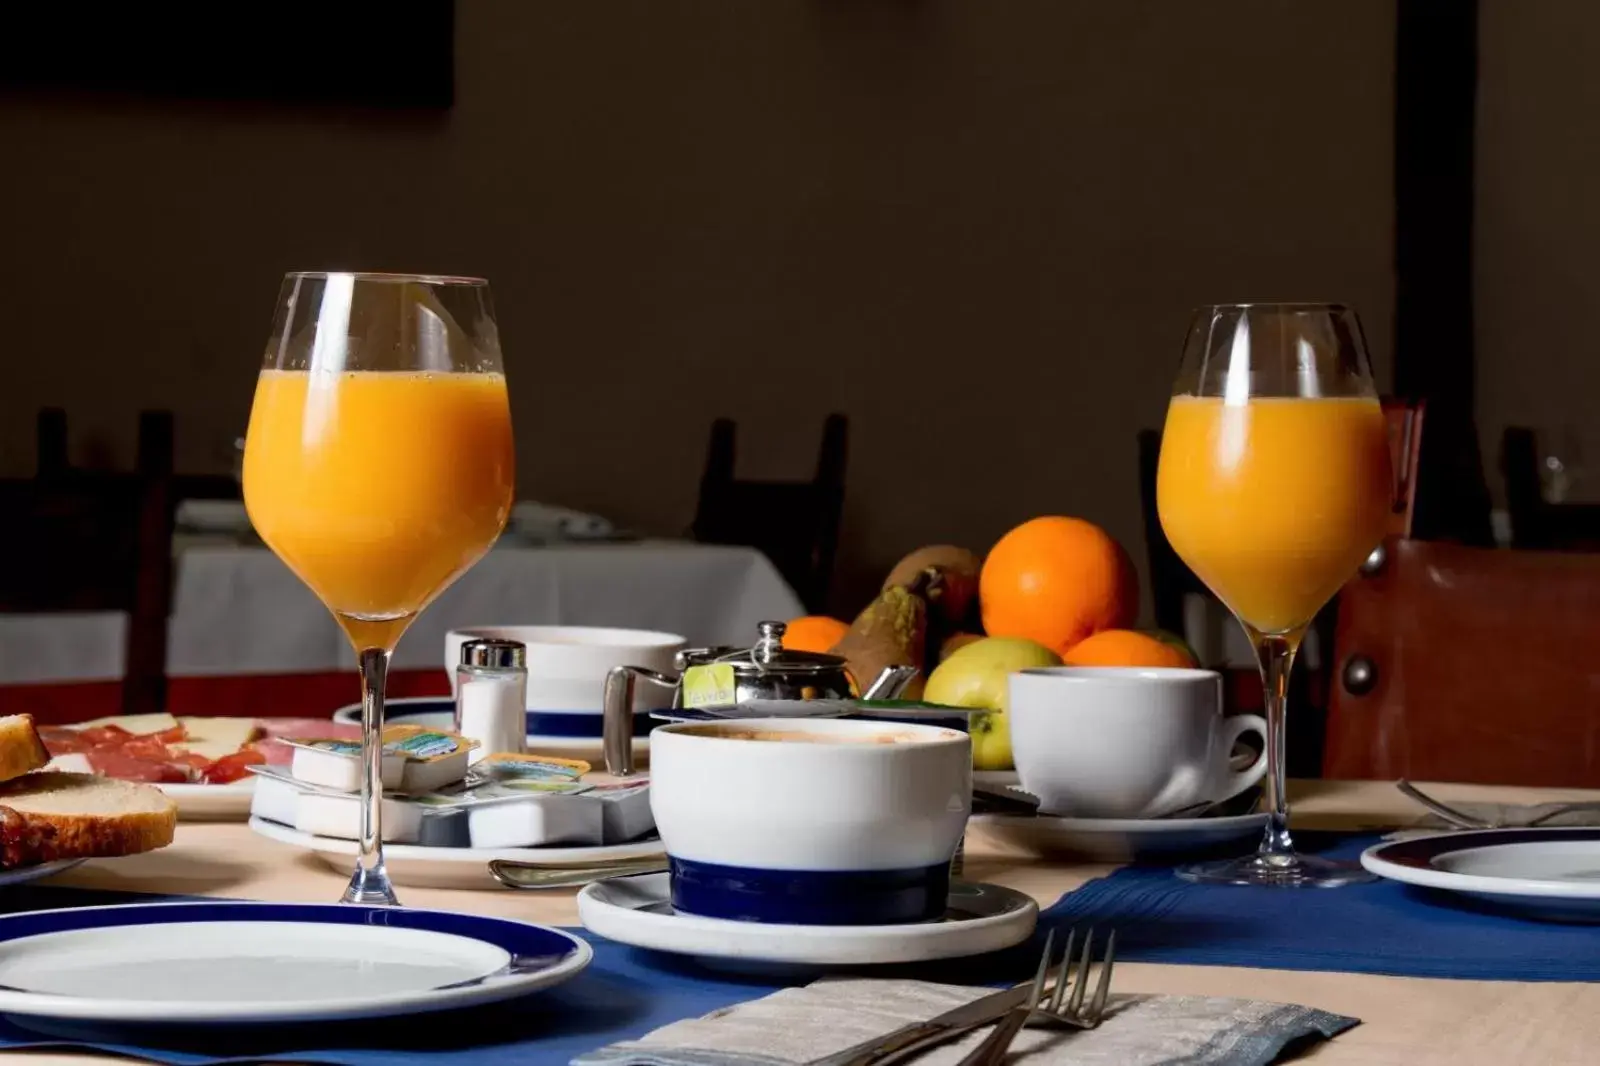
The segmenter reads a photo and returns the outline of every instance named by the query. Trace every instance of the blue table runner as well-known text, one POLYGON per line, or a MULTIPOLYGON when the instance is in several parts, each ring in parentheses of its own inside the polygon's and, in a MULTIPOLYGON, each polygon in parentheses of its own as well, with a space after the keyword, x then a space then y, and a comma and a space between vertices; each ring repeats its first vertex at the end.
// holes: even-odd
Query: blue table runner
MULTIPOLYGON (((1093 924, 1118 930, 1120 960, 1500 980, 1600 980, 1600 927, 1544 924, 1476 910, 1387 881, 1331 890, 1281 890, 1189 885, 1164 868, 1128 867, 1070 893, 1044 913, 1041 927, 1093 924)), ((586 934, 597 954, 589 970, 564 986, 505 1004, 390 1021, 139 1033, 130 1045, 126 1033, 55 1038, 40 1032, 37 1021, 0 1020, 0 1048, 89 1047, 183 1065, 288 1059, 366 1066, 479 1066, 490 1063, 564 1063, 584 1051, 810 980, 815 975, 754 976, 716 970, 686 959, 637 950, 586 934)), ((1025 978, 1037 958, 1037 943, 989 956, 876 973, 955 983, 992 984, 1025 978)), ((134 901, 153 897, 22 885, 0 895, 5 911, 134 901)), ((1350 858, 1377 838, 1339 838, 1327 855, 1350 858)))

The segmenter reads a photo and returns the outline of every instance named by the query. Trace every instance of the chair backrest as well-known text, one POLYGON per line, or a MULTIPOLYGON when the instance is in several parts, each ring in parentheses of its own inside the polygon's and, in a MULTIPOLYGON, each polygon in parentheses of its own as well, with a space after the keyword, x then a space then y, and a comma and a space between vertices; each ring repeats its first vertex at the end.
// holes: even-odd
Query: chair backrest
POLYGON ((1589 503, 1549 503, 1544 500, 1540 470, 1541 460, 1537 434, 1528 427, 1508 427, 1503 431, 1501 458, 1513 547, 1526 550, 1600 551, 1600 505, 1589 503))
POLYGON ((1394 486, 1391 502, 1391 519, 1388 536, 1410 537, 1415 509, 1417 476, 1421 452, 1427 401, 1410 402, 1386 399, 1382 405, 1388 426, 1391 462, 1394 486))
POLYGON ((140 416, 138 468, 133 474, 76 471, 42 463, 49 472, 37 478, 0 481, 0 610, 5 613, 46 613, 76 611, 120 611, 128 614, 122 706, 125 713, 149 713, 164 709, 167 624, 172 594, 172 422, 169 414, 147 411, 140 416))
POLYGON ((1600 555, 1484 549, 1439 542, 1391 540, 1380 563, 1347 585, 1340 597, 1323 771, 1328 777, 1468 781, 1527 785, 1600 786, 1600 657, 1593 652, 1600 639, 1600 555))
MULTIPOLYGON (((1185 632, 1184 596, 1193 593, 1209 596, 1209 592, 1173 550, 1160 523, 1157 506, 1157 479, 1162 433, 1146 429, 1138 433, 1139 481, 1153 605, 1157 627, 1179 634, 1185 632)), ((1415 508, 1418 464, 1421 453, 1426 403, 1385 400, 1382 405, 1388 426, 1392 468, 1394 479, 1389 536, 1409 536, 1415 508)))
POLYGON ((713 422, 693 530, 695 538, 701 542, 750 545, 765 553, 810 611, 824 611, 833 571, 842 512, 847 455, 848 419, 837 412, 826 418, 814 479, 808 482, 736 481, 736 424, 723 418, 713 422))

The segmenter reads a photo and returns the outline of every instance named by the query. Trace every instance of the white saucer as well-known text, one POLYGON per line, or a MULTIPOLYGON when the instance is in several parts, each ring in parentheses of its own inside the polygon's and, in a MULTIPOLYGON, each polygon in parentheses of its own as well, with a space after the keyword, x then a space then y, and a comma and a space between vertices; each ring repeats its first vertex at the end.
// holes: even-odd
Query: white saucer
POLYGON ((0 916, 0 1013, 128 1025, 273 1023, 401 1016, 510 999, 567 980, 589 965, 593 949, 569 933, 515 921, 446 912, 339 904, 290 904, 206 901, 77 908, 0 916))
POLYGON ((1241 852, 1249 850, 1263 831, 1268 816, 1263 812, 1239 815, 1190 818, 1139 819, 1100 819, 1037 815, 973 815, 968 826, 983 829, 998 838, 1044 855, 1068 854, 1108 862, 1124 862, 1140 859, 1159 859, 1218 850, 1236 844, 1241 852))
POLYGON ((156 785, 164 793, 176 802, 180 821, 243 821, 249 817, 255 785, 254 774, 239 781, 223 784, 178 783, 156 785))
POLYGON ((28 866, 0 870, 0 886, 16 885, 42 879, 62 873, 79 865, 86 860, 80 859, 68 859, 28 866))
POLYGON ((1376 875, 1407 884, 1461 894, 1540 918, 1600 921, 1600 828, 1572 827, 1449 832, 1382 843, 1367 849, 1361 857, 1362 866, 1376 875))
MULTIPOLYGON (((488 871, 488 863, 496 858, 540 865, 567 866, 664 856, 665 852, 659 838, 618 845, 594 846, 552 846, 533 848, 457 848, 385 843, 383 850, 386 867, 395 884, 431 888, 474 889, 503 889, 488 871)), ((255 816, 248 821, 251 829, 264 837, 312 852, 321 862, 342 873, 352 872, 357 848, 356 841, 314 835, 255 816)))
POLYGON ((951 887, 947 916, 940 921, 890 926, 803 926, 731 921, 676 913, 671 910, 668 873, 653 873, 592 883, 581 890, 577 897, 580 919, 589 931, 632 946, 704 958, 801 965, 850 966, 907 963, 975 955, 1003 949, 1027 939, 1034 930, 1039 908, 1030 897, 1002 886, 956 882, 951 887))

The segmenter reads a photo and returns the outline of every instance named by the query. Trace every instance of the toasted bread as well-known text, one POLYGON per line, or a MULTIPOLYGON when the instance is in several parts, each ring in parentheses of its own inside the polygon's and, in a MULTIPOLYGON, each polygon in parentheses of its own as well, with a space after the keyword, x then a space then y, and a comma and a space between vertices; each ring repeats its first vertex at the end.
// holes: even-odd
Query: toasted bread
POLYGON ((0 716, 0 782, 6 781, 42 767, 49 762, 50 756, 35 727, 32 716, 28 714, 0 716))
POLYGON ((45 771, 30 773, 0 785, 0 867, 22 866, 65 859, 128 855, 153 850, 172 843, 177 821, 177 804, 153 786, 84 774, 45 771))

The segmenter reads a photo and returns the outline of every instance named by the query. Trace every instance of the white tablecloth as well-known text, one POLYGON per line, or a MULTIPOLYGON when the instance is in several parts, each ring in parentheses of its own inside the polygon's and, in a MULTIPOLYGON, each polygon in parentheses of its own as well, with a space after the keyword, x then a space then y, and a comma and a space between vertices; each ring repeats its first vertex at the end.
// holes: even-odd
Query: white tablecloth
MULTIPOLYGON (((426 610, 401 641, 392 664, 396 670, 440 667, 447 630, 474 625, 545 624, 599 625, 661 630, 682 634, 693 644, 751 645, 759 620, 786 619, 805 613, 797 598, 768 560, 753 549, 674 542, 641 542, 530 547, 508 543, 496 548, 426 610)), ((268 549, 199 539, 179 548, 168 652, 168 676, 293 673, 354 669, 354 656, 328 611, 268 549)), ((119 614, 0 616, 0 684, 112 679, 122 676, 125 616, 119 614)))

